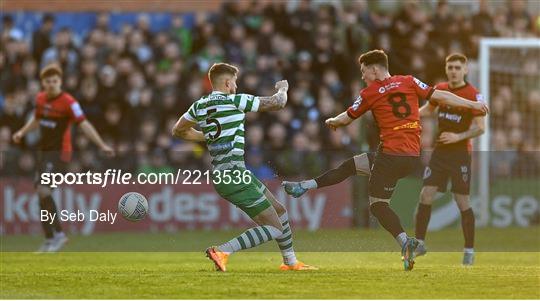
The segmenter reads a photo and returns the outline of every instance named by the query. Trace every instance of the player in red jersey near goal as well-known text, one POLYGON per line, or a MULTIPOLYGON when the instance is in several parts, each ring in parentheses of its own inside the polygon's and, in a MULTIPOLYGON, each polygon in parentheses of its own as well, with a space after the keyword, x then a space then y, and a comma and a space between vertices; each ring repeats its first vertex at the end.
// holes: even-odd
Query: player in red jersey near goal
POLYGON ((414 263, 414 252, 419 243, 415 238, 407 236, 396 213, 388 206, 398 180, 412 173, 419 165, 421 127, 419 117, 419 101, 425 99, 457 107, 463 107, 484 112, 489 110, 483 102, 473 102, 446 91, 432 88, 412 76, 390 75, 388 68, 388 56, 381 50, 373 50, 361 55, 358 60, 363 79, 367 84, 353 104, 344 112, 335 117, 326 120, 326 125, 334 130, 348 125, 371 109, 380 131, 380 146, 375 156, 365 153, 353 157, 345 161, 339 166, 314 179, 298 182, 282 182, 285 192, 297 198, 308 190, 336 184, 355 174, 369 176, 368 192, 371 212, 379 222, 397 241, 401 248, 405 270, 412 270, 414 263))
MULTIPOLYGON (((462 264, 467 265, 472 265, 474 261, 474 244, 475 222, 474 214, 469 202, 471 170, 471 155, 472 145, 470 139, 482 135, 485 128, 485 113, 480 111, 444 105, 432 100, 420 108, 420 117, 433 115, 437 110, 438 124, 439 129, 436 143, 430 159, 429 165, 424 170, 424 181, 416 216, 415 235, 419 241, 419 245, 416 251, 416 256, 424 255, 427 251, 424 241, 431 214, 431 205, 437 191, 446 192, 448 180, 452 182, 451 190, 461 214, 461 221, 464 238, 464 254, 462 264)), ((435 85, 436 89, 446 90, 472 101, 483 102, 483 97, 476 88, 465 80, 467 72, 467 57, 462 54, 456 53, 449 55, 446 59, 446 73, 448 81, 435 85)))

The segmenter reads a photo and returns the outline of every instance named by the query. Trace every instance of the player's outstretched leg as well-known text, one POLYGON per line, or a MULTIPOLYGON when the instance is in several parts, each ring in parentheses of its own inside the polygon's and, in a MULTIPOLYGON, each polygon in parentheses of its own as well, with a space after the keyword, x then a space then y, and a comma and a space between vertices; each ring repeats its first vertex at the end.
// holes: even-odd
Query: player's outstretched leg
POLYGON ((282 231, 273 226, 264 225, 251 228, 229 241, 217 247, 211 247, 206 250, 207 255, 215 264, 217 269, 221 271, 226 271, 226 266, 229 255, 238 251, 255 247, 268 241, 273 240, 282 235, 282 231))
POLYGON ((287 194, 297 198, 304 194, 304 193, 310 189, 320 188, 337 184, 343 181, 349 177, 357 174, 357 173, 369 175, 369 162, 367 154, 362 154, 348 159, 336 168, 330 170, 319 176, 314 179, 307 180, 299 182, 290 182, 286 181, 282 182, 282 185, 287 194))
POLYGON ((454 193, 454 197, 460 210, 461 216, 461 221, 462 229, 464 237, 464 252, 462 264, 465 265, 474 265, 474 247, 475 225, 475 220, 474 213, 469 203, 469 195, 460 194, 454 193))
POLYGON ((370 196, 370 211, 377 219, 383 228, 387 230, 396 240, 402 249, 402 259, 404 263, 404 270, 412 270, 414 265, 414 260, 415 256, 414 253, 418 245, 418 241, 413 237, 408 237, 401 224, 399 218, 393 210, 389 206, 389 199, 378 199, 370 196))
POLYGON ((265 190, 265 195, 272 205, 276 211, 279 216, 280 221, 283 229, 283 234, 275 239, 280 249, 283 258, 283 262, 280 267, 280 270, 286 271, 291 270, 316 270, 317 268, 306 264, 298 260, 297 260, 295 252, 293 246, 293 242, 292 227, 290 224, 288 214, 285 207, 277 200, 269 190, 265 190))
POLYGON ((422 256, 427 253, 427 249, 425 243, 425 239, 428 225, 430 220, 432 204, 434 197, 437 192, 437 186, 423 186, 420 196, 420 201, 417 210, 415 220, 415 236, 419 243, 417 250, 416 248, 415 256, 422 256))
POLYGON ((221 245, 216 247, 211 247, 206 250, 207 257, 214 262, 217 270, 222 271, 226 271, 226 266, 229 255, 235 252, 246 249, 252 248, 259 245, 282 236, 283 232, 281 223, 274 208, 270 206, 252 218, 259 226, 248 229, 240 235, 221 245))

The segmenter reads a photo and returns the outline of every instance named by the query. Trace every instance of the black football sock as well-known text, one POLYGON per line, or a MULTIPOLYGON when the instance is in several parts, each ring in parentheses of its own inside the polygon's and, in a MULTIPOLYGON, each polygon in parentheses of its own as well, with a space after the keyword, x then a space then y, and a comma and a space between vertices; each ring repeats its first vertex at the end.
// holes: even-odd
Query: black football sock
MULTIPOLYGON (((48 220, 43 220, 42 218, 41 223, 42 227, 45 234, 46 239, 52 239, 53 237, 53 228, 50 221, 48 220)), ((48 203, 48 198, 49 200, 50 196, 47 197, 39 199, 40 208, 40 212, 42 210, 46 210, 48 215, 46 216, 50 217, 50 216, 53 212, 50 211, 50 207, 48 203)))
POLYGON ((431 212, 431 205, 427 205, 425 204, 419 203, 416 215, 415 230, 415 234, 416 238, 420 240, 424 240, 426 235, 428 225, 430 220, 431 212))
POLYGON ((464 211, 461 211, 461 221, 463 233, 465 241, 464 247, 467 248, 471 248, 471 250, 474 246, 475 224, 475 219, 474 214, 472 208, 470 208, 464 211))
POLYGON ((57 209, 56 204, 52 196, 48 196, 43 199, 43 202, 45 206, 44 210, 46 210, 51 214, 55 214, 55 217, 52 224, 52 230, 53 228, 55 232, 62 232, 62 228, 59 219, 59 215, 57 209))
POLYGON ((391 233, 394 238, 397 238, 399 234, 405 232, 400 223, 399 217, 396 214, 389 206, 389 204, 385 202, 376 202, 370 205, 370 210, 373 215, 377 218, 379 222, 387 231, 391 233))
POLYGON ((343 181, 347 178, 356 174, 356 169, 354 161, 354 158, 350 158, 342 163, 341 165, 334 169, 328 171, 315 179, 318 188, 329 186, 339 183, 343 181))

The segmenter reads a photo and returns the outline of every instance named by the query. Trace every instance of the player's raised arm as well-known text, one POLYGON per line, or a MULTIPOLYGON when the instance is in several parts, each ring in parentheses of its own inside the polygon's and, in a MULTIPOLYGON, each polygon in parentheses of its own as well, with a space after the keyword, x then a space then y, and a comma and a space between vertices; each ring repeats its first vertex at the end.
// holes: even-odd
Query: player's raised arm
POLYGON ((325 122, 326 125, 333 130, 336 130, 337 128, 349 125, 354 119, 350 117, 347 113, 348 112, 342 112, 342 113, 336 116, 337 117, 328 118, 325 122))
POLYGON ((335 117, 329 118, 325 121, 326 125, 333 130, 336 130, 337 128, 349 125, 353 121, 363 115, 369 108, 369 104, 365 101, 363 101, 362 92, 360 94, 349 108, 345 111, 335 117))
POLYGON ((276 82, 275 87, 277 91, 274 95, 267 97, 259 97, 260 102, 258 110, 259 112, 270 111, 276 111, 284 108, 287 102, 287 93, 289 86, 287 80, 283 80, 276 82))
POLYGON ((485 114, 489 113, 489 109, 486 103, 480 101, 476 102, 470 101, 466 99, 456 95, 448 91, 440 90, 435 89, 430 99, 446 105, 457 107, 462 107, 477 110, 485 114))
POLYGON ((199 142, 204 142, 205 138, 203 133, 193 128, 197 123, 185 117, 188 112, 178 119, 172 130, 172 136, 183 139, 188 141, 199 142))

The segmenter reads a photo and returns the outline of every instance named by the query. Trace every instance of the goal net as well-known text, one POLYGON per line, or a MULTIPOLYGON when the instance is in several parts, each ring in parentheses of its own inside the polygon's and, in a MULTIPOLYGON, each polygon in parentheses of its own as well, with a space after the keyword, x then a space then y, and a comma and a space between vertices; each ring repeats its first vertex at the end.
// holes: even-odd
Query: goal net
POLYGON ((538 223, 540 192, 540 133, 540 39, 506 38, 489 38, 481 40, 480 46, 479 69, 480 90, 490 107, 491 112, 487 119, 486 133, 481 137, 476 147, 475 159, 477 163, 477 192, 473 194, 473 204, 477 216, 477 226, 493 226, 497 227, 526 226, 538 223))

